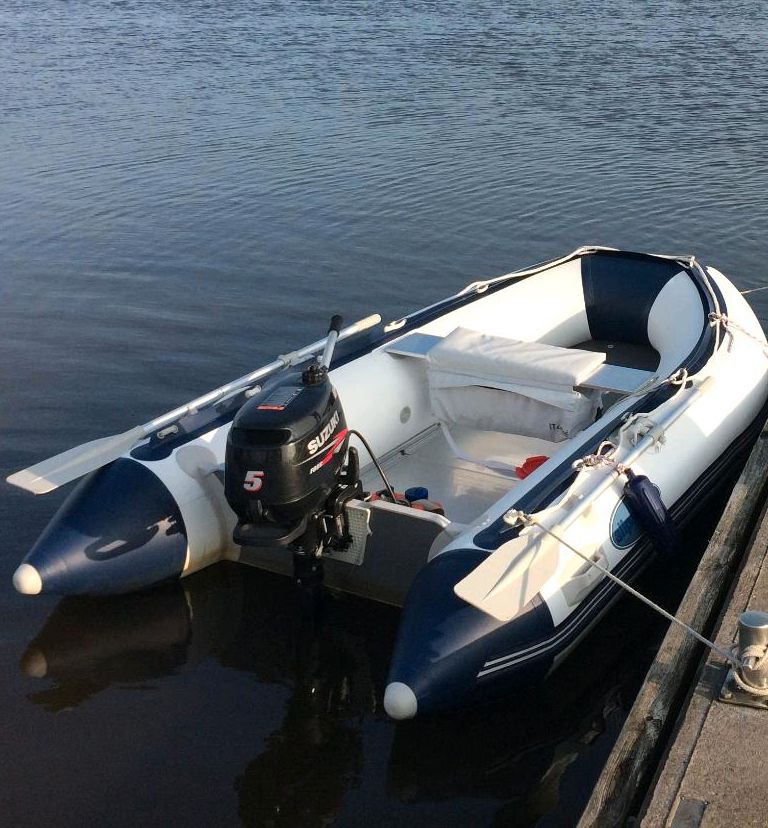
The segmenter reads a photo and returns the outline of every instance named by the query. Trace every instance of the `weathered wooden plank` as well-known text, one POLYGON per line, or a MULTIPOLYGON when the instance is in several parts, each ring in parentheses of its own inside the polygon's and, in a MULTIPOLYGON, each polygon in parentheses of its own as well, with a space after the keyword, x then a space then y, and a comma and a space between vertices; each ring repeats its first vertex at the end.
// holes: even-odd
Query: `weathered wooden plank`
MULTIPOLYGON (((662 734, 685 694, 690 671, 701 658, 701 645, 676 625, 671 625, 578 824, 579 828, 605 828, 624 825, 633 802, 652 776, 662 734)), ((676 614, 682 620, 699 631, 708 629, 713 615, 721 604, 756 524, 758 515, 766 498, 768 458, 768 432, 763 430, 739 478, 728 503, 676 614)))
MULTIPOLYGON (((696 676, 697 681, 689 693, 682 712, 676 721, 669 751, 664 756, 646 799, 641 825, 650 828, 669 824, 675 828, 683 801, 687 798, 708 801, 712 807, 708 812, 709 824, 766 825, 762 799, 753 792, 768 788, 768 769, 763 761, 764 746, 768 741, 768 725, 763 714, 737 707, 718 705, 717 699, 725 677, 725 664, 720 656, 711 651, 696 676), (712 774, 717 780, 714 789, 706 784, 712 774), (743 713, 758 713, 746 718, 743 713)), ((766 506, 746 551, 736 582, 718 619, 714 641, 726 649, 734 643, 739 615, 748 608, 757 609, 768 606, 768 508, 766 506)))

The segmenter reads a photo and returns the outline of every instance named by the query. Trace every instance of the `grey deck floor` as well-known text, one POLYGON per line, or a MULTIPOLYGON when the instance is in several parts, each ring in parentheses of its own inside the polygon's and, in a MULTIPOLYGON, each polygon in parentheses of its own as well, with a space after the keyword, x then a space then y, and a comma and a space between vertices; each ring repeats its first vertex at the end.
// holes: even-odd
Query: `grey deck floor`
MULTIPOLYGON (((509 474, 491 470, 481 464, 457 458, 439 429, 435 429, 411 447, 384 460, 383 467, 394 488, 399 492, 416 485, 428 488, 430 498, 444 504, 446 517, 454 523, 469 524, 518 483, 517 478, 509 474)), ((457 429, 455 435, 463 453, 471 457, 499 459, 511 466, 520 464, 528 457, 534 455, 551 456, 566 445, 538 439, 487 432, 473 432, 457 429)), ((368 491, 381 489, 383 484, 375 469, 368 467, 363 474, 363 485, 368 491)))

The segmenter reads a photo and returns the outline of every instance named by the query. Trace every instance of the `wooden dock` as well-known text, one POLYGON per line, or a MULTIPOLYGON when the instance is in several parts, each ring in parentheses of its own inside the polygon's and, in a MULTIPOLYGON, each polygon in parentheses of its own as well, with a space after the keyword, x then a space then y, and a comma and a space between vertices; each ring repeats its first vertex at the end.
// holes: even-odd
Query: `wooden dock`
MULTIPOLYGON (((708 651, 676 625, 671 625, 579 822, 579 828, 638 825, 644 828, 709 828, 713 826, 768 826, 768 801, 763 793, 768 789, 768 711, 729 705, 716 700, 727 675, 726 659, 708 651)), ((762 431, 677 612, 676 616, 727 649, 734 642, 739 614, 747 609, 768 610, 768 516, 765 499, 768 492, 768 430, 762 431)))

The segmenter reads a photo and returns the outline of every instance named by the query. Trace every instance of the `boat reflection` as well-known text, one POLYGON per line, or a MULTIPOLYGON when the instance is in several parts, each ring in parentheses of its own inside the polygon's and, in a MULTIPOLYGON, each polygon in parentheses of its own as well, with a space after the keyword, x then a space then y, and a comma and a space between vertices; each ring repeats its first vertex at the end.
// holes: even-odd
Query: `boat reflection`
POLYGON ((207 577, 184 585, 173 583, 150 592, 103 598, 72 597, 63 599, 49 617, 41 631, 28 646, 21 659, 20 668, 27 677, 53 681, 53 687, 28 695, 29 700, 52 712, 73 708, 113 685, 150 682, 175 673, 184 665, 207 655, 224 640, 231 638, 241 613, 242 592, 230 569, 219 568, 207 577))
MULTIPOLYGON (((289 579, 225 562, 186 579, 147 592, 104 598, 71 597, 62 599, 21 657, 20 670, 30 678, 51 680, 54 686, 28 697, 31 701, 53 711, 72 708, 115 684, 130 684, 159 679, 213 656, 222 666, 254 674, 260 682, 304 686, 315 668, 323 670, 336 659, 353 665, 366 660, 365 647, 385 633, 386 640, 381 646, 390 647, 397 619, 396 611, 354 599, 326 600, 323 628, 302 623, 295 588, 289 579)), ((386 671, 386 652, 380 653, 380 674, 386 671)))
MULTIPOLYGON (((544 816, 565 808, 561 824, 574 824, 633 700, 616 685, 601 688, 588 681, 575 693, 548 693, 544 687, 458 718, 445 716, 398 729, 390 756, 388 780, 389 793, 401 800, 411 802, 447 802, 461 796, 499 801, 494 826, 534 826, 544 816), (562 796, 564 787, 573 788, 567 797, 562 796)), ((617 680, 630 678, 626 675, 613 677, 617 680)))
POLYGON ((363 640, 335 628, 320 636, 300 636, 301 644, 297 651, 294 688, 285 708, 285 715, 281 728, 267 739, 266 749, 250 762, 235 782, 241 820, 246 826, 323 826, 341 808, 346 792, 360 781, 363 764, 363 726, 366 718, 376 711, 377 688, 367 666, 370 662, 363 640))
MULTIPOLYGON (((242 823, 255 826, 324 825, 343 804, 345 793, 359 781, 363 765, 363 726, 378 711, 399 612, 357 599, 326 597, 322 618, 310 623, 301 620, 296 592, 290 579, 226 563, 152 592, 103 599, 67 598, 61 601, 21 658, 21 670, 30 678, 50 680, 53 686, 28 696, 30 701, 53 712, 74 708, 114 685, 145 685, 212 657, 222 666, 256 676, 260 684, 280 684, 289 689, 281 727, 261 744, 261 751, 234 780, 242 823)), ((237 718, 238 725, 247 728, 259 711, 259 693, 237 718)))
MULTIPOLYGON (((495 826, 533 825, 545 814, 561 816, 552 824, 568 824, 581 807, 622 722, 659 637, 656 619, 640 603, 622 600, 547 682, 492 706, 396 725, 384 716, 381 703, 399 612, 356 599, 328 597, 321 626, 302 625, 292 581, 232 564, 213 567, 182 582, 147 593, 106 599, 67 598, 61 601, 22 657, 21 668, 28 677, 48 680, 53 685, 28 696, 31 702, 53 712, 78 706, 114 685, 158 686, 161 692, 174 692, 159 680, 212 658, 224 667, 257 677, 259 684, 281 685, 286 692, 280 727, 264 739, 260 737, 254 755, 232 779, 241 822, 248 826, 325 826, 342 814, 354 787, 372 784, 408 822, 407 803, 429 803, 448 812, 458 797, 481 800, 496 810, 495 826)), ((240 696, 226 701, 236 709, 224 726, 248 729, 259 716, 263 697, 245 684, 246 705, 240 696)), ((411 812, 414 822, 423 811, 417 807, 411 812)))

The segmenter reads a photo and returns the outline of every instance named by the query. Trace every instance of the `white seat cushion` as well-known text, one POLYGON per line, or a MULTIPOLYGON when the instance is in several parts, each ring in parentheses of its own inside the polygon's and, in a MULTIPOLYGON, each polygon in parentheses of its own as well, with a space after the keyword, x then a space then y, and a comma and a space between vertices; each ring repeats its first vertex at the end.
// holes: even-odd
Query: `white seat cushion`
POLYGON ((525 342, 486 334, 463 328, 458 328, 427 352, 427 361, 431 368, 468 376, 475 376, 497 381, 503 384, 516 383, 541 387, 571 388, 580 385, 604 363, 606 357, 604 353, 559 347, 538 342, 525 342))
POLYGON ((599 401, 599 394, 578 392, 573 388, 588 378, 605 360, 605 354, 558 347, 535 342, 522 342, 458 328, 429 351, 426 358, 433 414, 444 423, 547 439, 556 442, 567 439, 593 421, 599 401))

